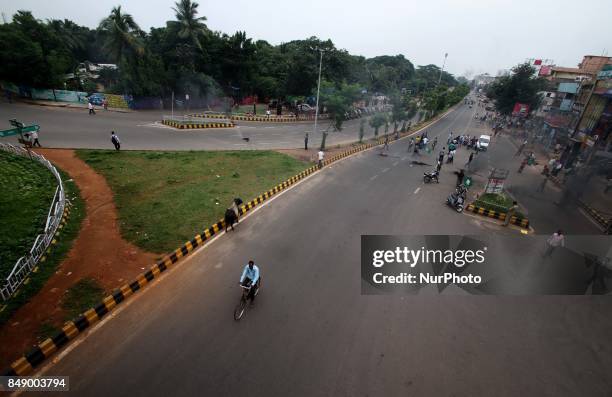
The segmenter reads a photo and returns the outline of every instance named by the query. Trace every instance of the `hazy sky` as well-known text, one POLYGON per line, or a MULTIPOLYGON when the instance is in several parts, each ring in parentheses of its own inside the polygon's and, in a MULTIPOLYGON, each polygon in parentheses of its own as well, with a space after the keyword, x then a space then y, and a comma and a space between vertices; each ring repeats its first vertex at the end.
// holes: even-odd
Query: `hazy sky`
MULTIPOLYGON (((206 17, 209 28, 231 34, 238 30, 245 30, 249 37, 266 40, 274 44, 314 36, 324 39, 332 39, 336 46, 352 53, 367 56, 402 54, 416 65, 442 64, 444 53, 449 52, 446 70, 457 75, 485 72, 495 74, 529 58, 553 59, 558 66, 575 67, 584 55, 600 55, 605 51, 612 56, 612 0, 378 0, 371 1, 345 0, 255 1, 251 0, 215 1, 201 0, 199 10, 206 17)), ((116 4, 132 15, 144 30, 165 25, 166 20, 174 19, 173 0, 0 0, 0 10, 9 18, 18 9, 31 10, 38 19, 67 18, 86 26, 95 27, 116 4)))

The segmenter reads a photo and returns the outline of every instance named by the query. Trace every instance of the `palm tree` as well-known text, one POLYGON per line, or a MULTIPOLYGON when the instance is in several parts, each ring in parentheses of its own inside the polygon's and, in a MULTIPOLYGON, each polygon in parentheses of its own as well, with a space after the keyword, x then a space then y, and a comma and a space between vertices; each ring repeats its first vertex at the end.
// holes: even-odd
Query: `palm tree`
POLYGON ((183 39, 189 39, 198 49, 202 50, 202 46, 199 37, 202 34, 206 33, 208 29, 206 25, 203 21, 206 21, 206 17, 197 17, 198 12, 197 9, 199 4, 190 0, 180 0, 175 3, 176 7, 172 9, 175 11, 180 31, 178 33, 179 37, 183 39))
POLYGON ((140 29, 130 14, 121 13, 121 5, 113 8, 109 16, 101 22, 99 28, 103 31, 107 33, 108 37, 104 47, 114 56, 117 61, 121 60, 126 55, 128 51, 132 51, 137 54, 142 54, 144 51, 144 47, 137 35, 140 33, 140 29))

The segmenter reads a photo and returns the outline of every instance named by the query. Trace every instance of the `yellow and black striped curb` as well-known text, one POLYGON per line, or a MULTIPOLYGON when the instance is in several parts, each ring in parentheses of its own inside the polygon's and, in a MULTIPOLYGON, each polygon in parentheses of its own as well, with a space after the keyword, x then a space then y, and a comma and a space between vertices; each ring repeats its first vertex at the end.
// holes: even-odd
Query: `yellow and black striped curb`
MULTIPOLYGON (((479 215, 485 216, 491 218, 497 219, 503 221, 506 219, 506 213, 496 211, 482 207, 475 206, 474 204, 469 204, 467 208, 469 212, 470 211, 479 215)), ((529 229, 529 221, 527 218, 512 216, 510 223, 519 226, 523 228, 529 229)))
MULTIPOLYGON (((138 292, 174 265, 182 258, 187 256, 199 247, 204 245, 214 236, 222 231, 225 226, 225 220, 221 219, 186 243, 161 259, 146 272, 141 274, 133 281, 124 285, 102 300, 99 304, 83 313, 74 320, 66 323, 58 334, 43 341, 30 351, 12 363, 9 369, 3 372, 2 376, 23 376, 30 373, 52 355, 94 324, 100 321, 112 310, 132 295, 138 292)), ((238 210, 240 215, 244 214, 308 176, 318 171, 320 167, 316 165, 310 167, 264 193, 247 203, 240 206, 238 210)), ((383 136, 371 142, 356 145, 346 151, 322 161, 323 167, 351 155, 380 145, 386 140, 383 136)), ((452 108, 437 118, 423 124, 428 125, 439 119, 452 110, 452 108)), ((415 126, 415 133, 425 126, 415 126)), ((389 142, 396 140, 389 135, 389 142)), ((409 134, 399 138, 406 138, 409 134)))
POLYGON ((612 222, 612 218, 607 218, 598 211, 592 207, 581 200, 578 201, 579 206, 583 209, 598 223, 607 231, 609 227, 612 222))
MULTIPOLYGON (((191 117, 210 118, 220 119, 218 118, 244 121, 267 122, 294 122, 314 120, 314 117, 300 118, 302 117, 297 118, 292 116, 256 116, 238 115, 234 115, 228 116, 224 114, 192 114, 191 117)), ((326 118, 326 116, 319 116, 320 119, 326 118)))
POLYGON ((208 122, 202 123, 184 123, 168 120, 163 120, 162 123, 169 126, 179 129, 195 129, 218 128, 230 128, 234 127, 234 123, 230 121, 221 123, 208 122))

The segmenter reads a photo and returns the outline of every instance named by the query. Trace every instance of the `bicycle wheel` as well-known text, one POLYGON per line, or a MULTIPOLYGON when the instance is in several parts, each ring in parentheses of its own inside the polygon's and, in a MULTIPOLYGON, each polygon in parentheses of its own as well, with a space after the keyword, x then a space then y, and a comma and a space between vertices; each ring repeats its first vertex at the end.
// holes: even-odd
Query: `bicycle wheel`
POLYGON ((234 311, 234 320, 239 321, 242 317, 243 316, 245 311, 246 311, 247 301, 244 296, 242 296, 240 301, 236 307, 234 311))

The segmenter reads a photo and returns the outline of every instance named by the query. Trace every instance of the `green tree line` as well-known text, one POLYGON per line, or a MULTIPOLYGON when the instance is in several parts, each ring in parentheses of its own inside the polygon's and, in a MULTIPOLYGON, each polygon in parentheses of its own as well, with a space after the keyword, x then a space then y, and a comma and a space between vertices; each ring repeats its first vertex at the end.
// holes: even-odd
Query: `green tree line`
MULTIPOLYGON (((17 11, 11 22, 0 25, 0 80, 42 88, 64 88, 66 74, 75 73, 79 64, 87 60, 94 63, 111 63, 119 65, 117 70, 102 69, 99 79, 109 92, 139 96, 167 96, 171 93, 197 95, 227 95, 238 98, 255 94, 262 98, 286 99, 293 96, 309 96, 316 92, 320 51, 324 50, 322 73, 330 108, 336 106, 347 99, 339 100, 338 91, 352 98, 359 92, 403 92, 416 97, 432 91, 440 92, 459 83, 453 76, 434 65, 415 66, 402 55, 367 58, 350 54, 345 50, 337 48, 331 40, 324 40, 314 37, 273 45, 264 40, 254 40, 239 30, 231 35, 209 29, 197 3, 190 0, 179 0, 173 8, 174 19, 166 22, 166 26, 151 28, 149 32, 143 31, 132 16, 117 5, 94 30, 66 19, 41 21, 27 11, 17 11)), ((93 91, 95 85, 84 83, 78 79, 67 88, 93 91)), ((438 99, 434 108, 443 106, 438 99)))

